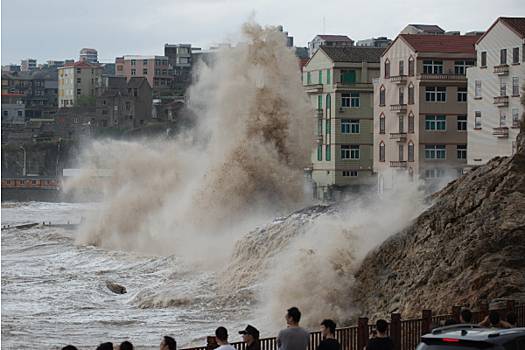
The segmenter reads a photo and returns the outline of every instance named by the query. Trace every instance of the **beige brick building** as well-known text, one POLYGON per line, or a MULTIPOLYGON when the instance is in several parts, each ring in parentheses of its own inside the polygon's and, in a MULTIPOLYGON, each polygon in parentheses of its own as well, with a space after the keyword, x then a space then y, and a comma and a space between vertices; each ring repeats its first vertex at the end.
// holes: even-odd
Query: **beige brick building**
POLYGON ((335 199, 345 192, 373 185, 376 181, 372 178, 373 108, 373 88, 372 81, 379 76, 379 59, 384 48, 352 47, 325 47, 321 46, 303 68, 303 80, 305 88, 315 109, 317 145, 312 155, 312 177, 315 187, 315 197, 322 199, 335 199))
POLYGON ((476 57, 474 46, 480 36, 400 34, 381 56, 381 75, 374 83, 374 169, 378 174, 379 190, 395 186, 397 173, 419 176, 428 180, 457 176, 466 165, 467 153, 467 84, 466 73, 467 67, 474 65, 476 57))
POLYGON ((98 64, 93 64, 86 62, 74 62, 58 69, 58 104, 59 108, 70 107, 76 106, 81 98, 93 98, 93 105, 94 103, 94 99, 97 94, 97 86, 99 86, 103 68, 98 64))

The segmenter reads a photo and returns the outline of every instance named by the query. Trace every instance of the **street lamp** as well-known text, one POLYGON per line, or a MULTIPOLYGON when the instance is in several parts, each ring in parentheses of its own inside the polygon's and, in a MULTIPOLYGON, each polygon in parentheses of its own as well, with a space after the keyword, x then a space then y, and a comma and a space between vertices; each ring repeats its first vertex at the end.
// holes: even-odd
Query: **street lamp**
POLYGON ((21 146, 18 148, 22 149, 23 153, 23 175, 25 178, 26 174, 26 151, 24 147, 22 146, 21 146))

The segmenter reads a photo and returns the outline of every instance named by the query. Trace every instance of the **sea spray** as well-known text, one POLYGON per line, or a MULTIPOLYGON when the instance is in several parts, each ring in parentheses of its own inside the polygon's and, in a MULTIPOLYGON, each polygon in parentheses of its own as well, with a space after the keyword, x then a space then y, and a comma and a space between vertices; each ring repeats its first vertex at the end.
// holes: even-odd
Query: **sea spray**
POLYGON ((220 51, 212 67, 202 66, 197 75, 198 79, 190 89, 190 108, 198 115, 195 128, 172 141, 144 140, 140 142, 107 140, 94 142, 88 147, 79 161, 85 173, 67 185, 73 189, 89 180, 89 168, 110 169, 112 176, 104 185, 104 200, 97 211, 87 219, 80 229, 78 242, 113 249, 121 249, 160 254, 175 254, 197 263, 212 265, 228 257, 235 240, 242 233, 272 217, 301 207, 308 203, 304 195, 303 167, 308 166, 313 143, 313 111, 302 86, 299 65, 292 49, 288 48, 283 34, 273 27, 265 28, 253 23, 243 25, 243 39, 237 46, 220 51))

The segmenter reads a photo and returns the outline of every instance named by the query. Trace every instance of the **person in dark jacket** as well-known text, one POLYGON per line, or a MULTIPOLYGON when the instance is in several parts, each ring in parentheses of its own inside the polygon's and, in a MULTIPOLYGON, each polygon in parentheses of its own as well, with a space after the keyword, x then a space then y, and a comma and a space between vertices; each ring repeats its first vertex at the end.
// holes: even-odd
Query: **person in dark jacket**
POLYGON ((394 344, 391 338, 387 334, 388 324, 386 320, 381 319, 376 322, 376 329, 377 333, 376 337, 370 339, 366 348, 366 350, 394 350, 394 344))
POLYGON ((260 350, 260 345, 259 340, 260 334, 258 330, 254 327, 250 325, 246 325, 248 326, 243 330, 238 332, 243 336, 243 340, 247 345, 246 350, 260 350))
POLYGON ((339 342, 335 339, 336 323, 332 320, 326 319, 321 322, 321 328, 320 328, 323 339, 318 346, 316 350, 341 350, 341 346, 339 342))

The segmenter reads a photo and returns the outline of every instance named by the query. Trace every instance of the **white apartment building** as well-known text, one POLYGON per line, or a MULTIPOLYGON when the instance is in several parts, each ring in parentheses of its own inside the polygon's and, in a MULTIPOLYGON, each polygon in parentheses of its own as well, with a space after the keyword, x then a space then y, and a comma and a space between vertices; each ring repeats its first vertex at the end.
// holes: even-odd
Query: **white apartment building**
POLYGON ((522 87, 525 82, 525 17, 500 17, 495 22, 476 43, 477 59, 477 65, 467 69, 468 87, 468 141, 467 162, 469 166, 484 164, 494 157, 512 155, 515 151, 515 143, 519 130, 519 125, 524 111, 520 101, 520 96, 523 92, 522 87))
POLYGON ((86 97, 96 97, 96 88, 99 84, 101 77, 103 68, 97 64, 91 64, 87 62, 74 62, 58 69, 58 102, 59 108, 70 107, 77 105, 79 98, 86 97))

